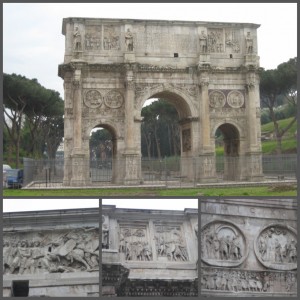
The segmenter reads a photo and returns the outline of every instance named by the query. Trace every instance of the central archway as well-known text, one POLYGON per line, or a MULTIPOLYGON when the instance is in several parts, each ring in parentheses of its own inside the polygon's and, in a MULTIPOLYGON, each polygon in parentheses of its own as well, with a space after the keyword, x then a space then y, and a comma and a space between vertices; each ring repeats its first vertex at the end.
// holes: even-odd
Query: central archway
MULTIPOLYGON (((189 181, 194 180, 196 172, 194 168, 193 159, 198 150, 199 145, 197 144, 197 140, 199 140, 199 130, 197 130, 198 124, 196 125, 194 121, 198 120, 198 118, 192 116, 192 111, 196 110, 190 107, 192 103, 188 97, 179 91, 172 89, 163 87, 151 93, 141 100, 140 111, 141 112, 143 104, 150 98, 155 98, 163 100, 169 103, 176 109, 179 118, 180 146, 180 157, 178 166, 162 166, 166 169, 165 179, 168 175, 168 180, 176 179, 189 181)), ((144 180, 147 177, 144 171, 149 171, 149 165, 145 170, 142 163, 142 173, 144 180)), ((161 176, 162 163, 161 161, 157 163, 160 175, 159 178, 162 179, 161 176)), ((177 164, 173 160, 173 164, 177 164)), ((158 159, 161 159, 160 154, 158 159)))

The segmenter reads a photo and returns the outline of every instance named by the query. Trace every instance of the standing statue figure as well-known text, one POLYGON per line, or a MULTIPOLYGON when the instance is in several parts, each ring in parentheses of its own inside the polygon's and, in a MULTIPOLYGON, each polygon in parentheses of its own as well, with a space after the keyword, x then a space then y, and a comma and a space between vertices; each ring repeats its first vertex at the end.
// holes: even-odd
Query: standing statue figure
POLYGON ((76 51, 81 51, 82 49, 81 33, 80 32, 78 26, 76 26, 73 33, 73 49, 76 51))
POLYGON ((250 32, 247 32, 246 41, 246 53, 248 54, 253 53, 253 39, 250 34, 250 32))
POLYGON ((199 38, 200 42, 200 52, 202 53, 206 53, 207 51, 207 37, 204 31, 201 31, 201 34, 199 38))
POLYGON ((133 37, 132 33, 131 33, 129 28, 128 28, 126 33, 125 34, 125 39, 126 51, 133 51, 133 37))

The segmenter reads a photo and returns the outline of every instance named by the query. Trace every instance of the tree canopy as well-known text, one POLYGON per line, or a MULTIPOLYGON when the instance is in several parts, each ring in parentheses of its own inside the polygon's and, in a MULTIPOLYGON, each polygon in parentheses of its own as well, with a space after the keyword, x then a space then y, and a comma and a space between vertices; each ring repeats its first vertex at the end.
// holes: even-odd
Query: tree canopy
POLYGON ((6 131, 5 139, 7 139, 5 143, 7 154, 7 158, 9 162, 15 161, 17 168, 19 164, 20 152, 21 147, 23 153, 31 157, 41 157, 45 149, 50 157, 53 158, 53 147, 61 142, 63 135, 63 118, 64 104, 58 92, 44 87, 35 79, 29 79, 21 75, 13 74, 4 74, 3 79, 3 105, 4 123, 6 131), (49 137, 55 135, 57 136, 55 143, 48 141, 49 137), (54 127, 59 124, 59 129, 54 127), (13 153, 16 157, 11 157, 13 153), (51 122, 55 122, 53 125, 51 122))

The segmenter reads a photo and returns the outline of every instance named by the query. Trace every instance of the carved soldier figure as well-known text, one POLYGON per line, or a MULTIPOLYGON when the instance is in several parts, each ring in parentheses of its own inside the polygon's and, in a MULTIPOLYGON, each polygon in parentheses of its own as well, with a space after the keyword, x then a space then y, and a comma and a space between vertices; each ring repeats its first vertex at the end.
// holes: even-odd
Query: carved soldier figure
POLYGON ((287 246, 288 258, 288 262, 293 262, 291 263, 297 262, 297 245, 295 240, 293 238, 290 243, 287 246))
POLYGON ((14 270, 19 267, 19 274, 23 274, 24 272, 29 266, 27 262, 29 258, 30 258, 32 253, 30 248, 28 248, 28 242, 25 240, 23 240, 17 244, 17 253, 11 265, 10 270, 11 274, 13 274, 14 270))
POLYGON ((73 49, 76 51, 81 51, 82 49, 81 33, 80 32, 78 26, 76 26, 73 33, 73 49))
POLYGON ((126 51, 133 51, 133 37, 132 33, 131 33, 129 28, 128 28, 126 33, 125 34, 125 39, 126 51))
POLYGON ((253 53, 253 39, 250 34, 250 32, 247 32, 246 41, 246 53, 248 54, 253 53))
POLYGON ((206 53, 207 51, 207 36, 204 31, 201 31, 201 34, 199 38, 200 42, 200 52, 202 53, 206 53))
POLYGON ((242 256, 241 251, 241 247, 240 243, 239 238, 238 236, 234 236, 230 244, 230 256, 234 259, 240 259, 242 256))

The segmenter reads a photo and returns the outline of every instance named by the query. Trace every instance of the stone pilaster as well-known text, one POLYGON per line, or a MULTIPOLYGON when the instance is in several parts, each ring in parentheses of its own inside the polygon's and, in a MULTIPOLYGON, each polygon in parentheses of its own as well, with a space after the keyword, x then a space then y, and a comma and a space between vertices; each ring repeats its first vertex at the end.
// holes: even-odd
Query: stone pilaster
POLYGON ((141 181, 141 165, 139 149, 136 145, 135 140, 134 106, 135 92, 134 72, 132 66, 133 65, 128 65, 125 76, 125 89, 126 87, 125 96, 125 151, 124 155, 125 161, 125 173, 124 184, 139 184, 141 181))

